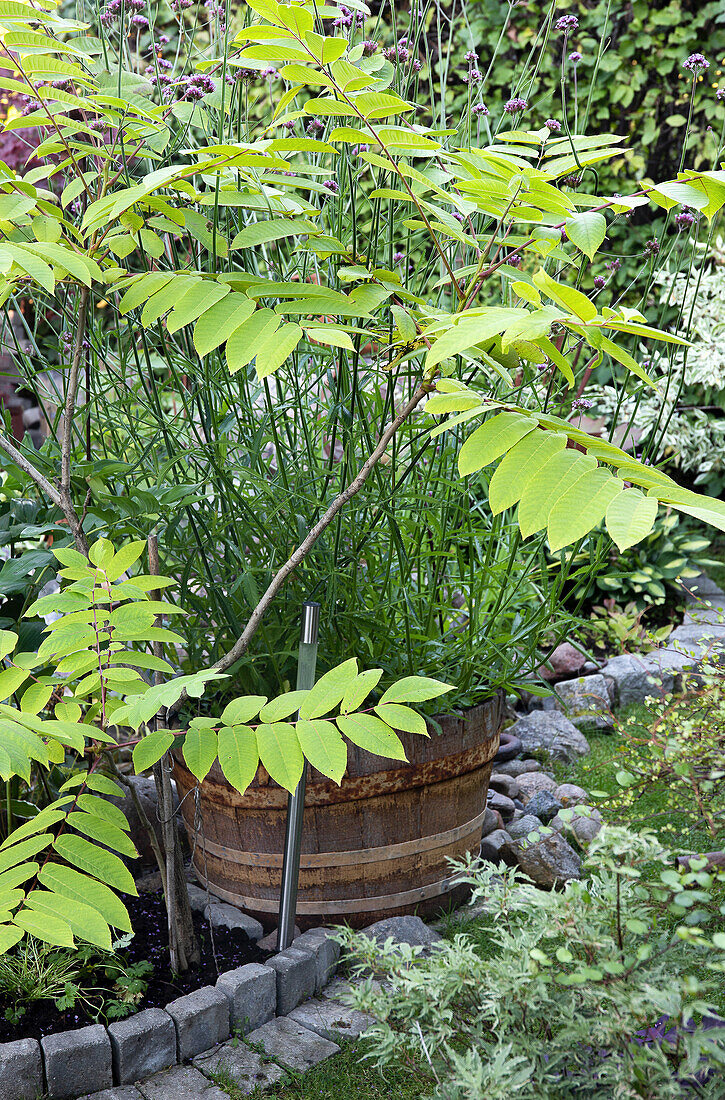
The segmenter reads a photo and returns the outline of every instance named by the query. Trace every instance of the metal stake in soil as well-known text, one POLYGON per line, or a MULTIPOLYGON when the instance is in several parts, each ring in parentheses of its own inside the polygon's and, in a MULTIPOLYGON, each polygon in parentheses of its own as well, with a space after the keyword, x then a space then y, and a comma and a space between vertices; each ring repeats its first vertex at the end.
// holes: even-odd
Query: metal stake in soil
MULTIPOLYGON (((277 945, 280 952, 292 944, 295 923, 306 782, 306 765, 294 794, 289 796, 281 887, 277 945)), ((312 601, 306 601, 302 606, 302 614, 296 690, 310 689, 315 683, 320 604, 312 601)))

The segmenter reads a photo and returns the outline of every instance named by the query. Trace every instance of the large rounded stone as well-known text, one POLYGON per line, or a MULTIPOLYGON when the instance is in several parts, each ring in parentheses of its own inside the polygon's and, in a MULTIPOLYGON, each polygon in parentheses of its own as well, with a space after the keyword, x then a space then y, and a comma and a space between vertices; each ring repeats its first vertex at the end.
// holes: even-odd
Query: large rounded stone
POLYGON ((546 825, 563 807, 562 802, 549 791, 545 790, 539 790, 526 805, 526 812, 538 818, 546 825))
POLYGON ((569 783, 564 783, 557 787, 554 793, 554 797, 558 799, 564 807, 575 805, 579 803, 586 803, 588 796, 586 791, 581 787, 575 784, 569 783))
POLYGON ((496 765, 497 774, 504 774, 512 777, 517 778, 526 773, 541 771, 542 767, 540 761, 530 759, 517 759, 496 765))
POLYGON ((580 846, 585 847, 601 830, 603 823, 600 811, 590 808, 588 814, 579 813, 576 809, 572 811, 574 817, 564 819, 559 813, 551 822, 551 827, 562 833, 573 836, 580 846))
POLYGON ((509 836, 515 840, 526 839, 533 832, 541 828, 542 823, 540 819, 534 815, 527 813, 509 824, 508 828, 509 836))
POLYGON ((487 808, 497 811, 501 816, 504 823, 512 819, 515 812, 516 807, 513 801, 505 795, 493 790, 489 790, 487 794, 487 808))
POLYGON ((520 797, 525 807, 534 795, 540 791, 547 791, 553 794, 557 787, 556 781, 550 776, 542 772, 535 772, 521 775, 518 779, 520 790, 520 797))
POLYGON ((533 882, 540 886, 550 888, 581 877, 581 860, 569 843, 557 832, 552 832, 536 843, 530 844, 524 840, 517 843, 517 857, 520 868, 533 882))
POLYGON ((519 786, 515 778, 504 773, 497 772, 491 775, 489 782, 489 787, 503 794, 513 800, 519 796, 519 786))
POLYGON ((554 759, 571 761, 590 752, 589 744, 584 736, 566 716, 555 711, 535 711, 520 718, 509 730, 521 740, 524 750, 529 752, 543 750, 554 759))

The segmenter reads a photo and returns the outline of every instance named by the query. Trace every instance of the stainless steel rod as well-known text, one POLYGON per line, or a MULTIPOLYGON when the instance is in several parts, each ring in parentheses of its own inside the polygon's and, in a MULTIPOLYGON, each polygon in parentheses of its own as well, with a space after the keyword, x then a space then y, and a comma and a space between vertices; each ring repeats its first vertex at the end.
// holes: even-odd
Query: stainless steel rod
MULTIPOLYGON (((300 781, 294 793, 289 795, 281 886, 277 946, 279 951, 286 949, 293 942, 297 901, 306 783, 306 764, 300 781)), ((311 688, 315 683, 320 604, 312 601, 306 601, 302 606, 302 615, 296 688, 300 690, 311 688)))

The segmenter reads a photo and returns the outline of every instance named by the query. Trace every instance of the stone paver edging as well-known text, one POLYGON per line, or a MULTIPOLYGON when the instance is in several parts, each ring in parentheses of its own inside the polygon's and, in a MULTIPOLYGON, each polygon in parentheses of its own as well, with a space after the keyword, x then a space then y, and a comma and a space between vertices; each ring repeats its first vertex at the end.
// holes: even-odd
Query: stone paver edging
MULTIPOLYGON (((340 950, 330 929, 316 928, 297 936, 291 947, 263 963, 250 963, 220 975, 215 986, 206 986, 170 1002, 165 1009, 151 1008, 106 1026, 93 1025, 44 1037, 40 1042, 27 1038, 0 1045, 0 1100, 77 1100, 228 1100, 228 1093, 213 1083, 216 1079, 236 1086, 245 1096, 258 1087, 267 1088, 282 1079, 286 1068, 300 1073, 339 1052, 341 1043, 358 1037, 371 1022, 365 1015, 342 1004, 339 999, 350 985, 335 977, 340 950)), ((384 938, 400 926, 400 938, 429 943, 441 937, 416 917, 404 917, 370 926, 367 933, 384 938)))

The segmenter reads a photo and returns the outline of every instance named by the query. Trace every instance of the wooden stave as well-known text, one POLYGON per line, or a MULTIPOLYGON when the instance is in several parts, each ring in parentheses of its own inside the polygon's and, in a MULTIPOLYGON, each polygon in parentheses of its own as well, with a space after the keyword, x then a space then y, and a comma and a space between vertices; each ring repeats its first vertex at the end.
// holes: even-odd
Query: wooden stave
MULTIPOLYGON (((390 768, 389 762, 370 757, 375 766, 368 774, 344 779, 341 789, 313 771, 308 782, 298 915, 302 927, 339 917, 354 925, 411 910, 411 902, 388 904, 372 912, 364 908, 365 898, 410 897, 415 890, 428 892, 414 908, 421 914, 437 911, 441 904, 464 895, 465 888, 452 888, 447 857, 460 857, 480 845, 481 823, 448 844, 438 845, 434 839, 481 816, 500 727, 503 700, 497 695, 472 711, 472 722, 465 715, 443 716, 444 736, 433 734, 430 741, 409 735, 405 740, 411 763, 390 768), (431 841, 429 850, 367 863, 349 863, 348 868, 334 864, 336 852, 356 850, 350 842, 350 825, 358 824, 352 835, 364 838, 366 818, 374 832, 404 821, 408 841, 431 841), (328 850, 333 862, 306 868, 305 856, 322 855, 328 850), (347 902, 358 910, 340 916, 340 907, 347 902), (436 757, 434 750, 458 748, 436 757), (484 733, 483 743, 474 743, 484 733)), ((279 894, 280 856, 283 844, 288 794, 263 778, 244 797, 231 789, 220 774, 203 783, 204 835, 213 847, 220 842, 219 833, 228 834, 231 821, 243 823, 231 846, 259 852, 259 863, 235 868, 244 874, 243 891, 233 870, 197 837, 194 855, 194 869, 201 882, 208 880, 210 891, 227 900, 257 897, 258 908, 246 903, 244 908, 268 926, 274 923, 279 894)), ((183 798, 194 782, 182 762, 177 760, 176 776, 187 828, 193 836, 193 800, 183 798)), ((359 753, 351 770, 359 771, 369 754, 359 753)), ((387 845, 360 843, 361 850, 387 845)))

